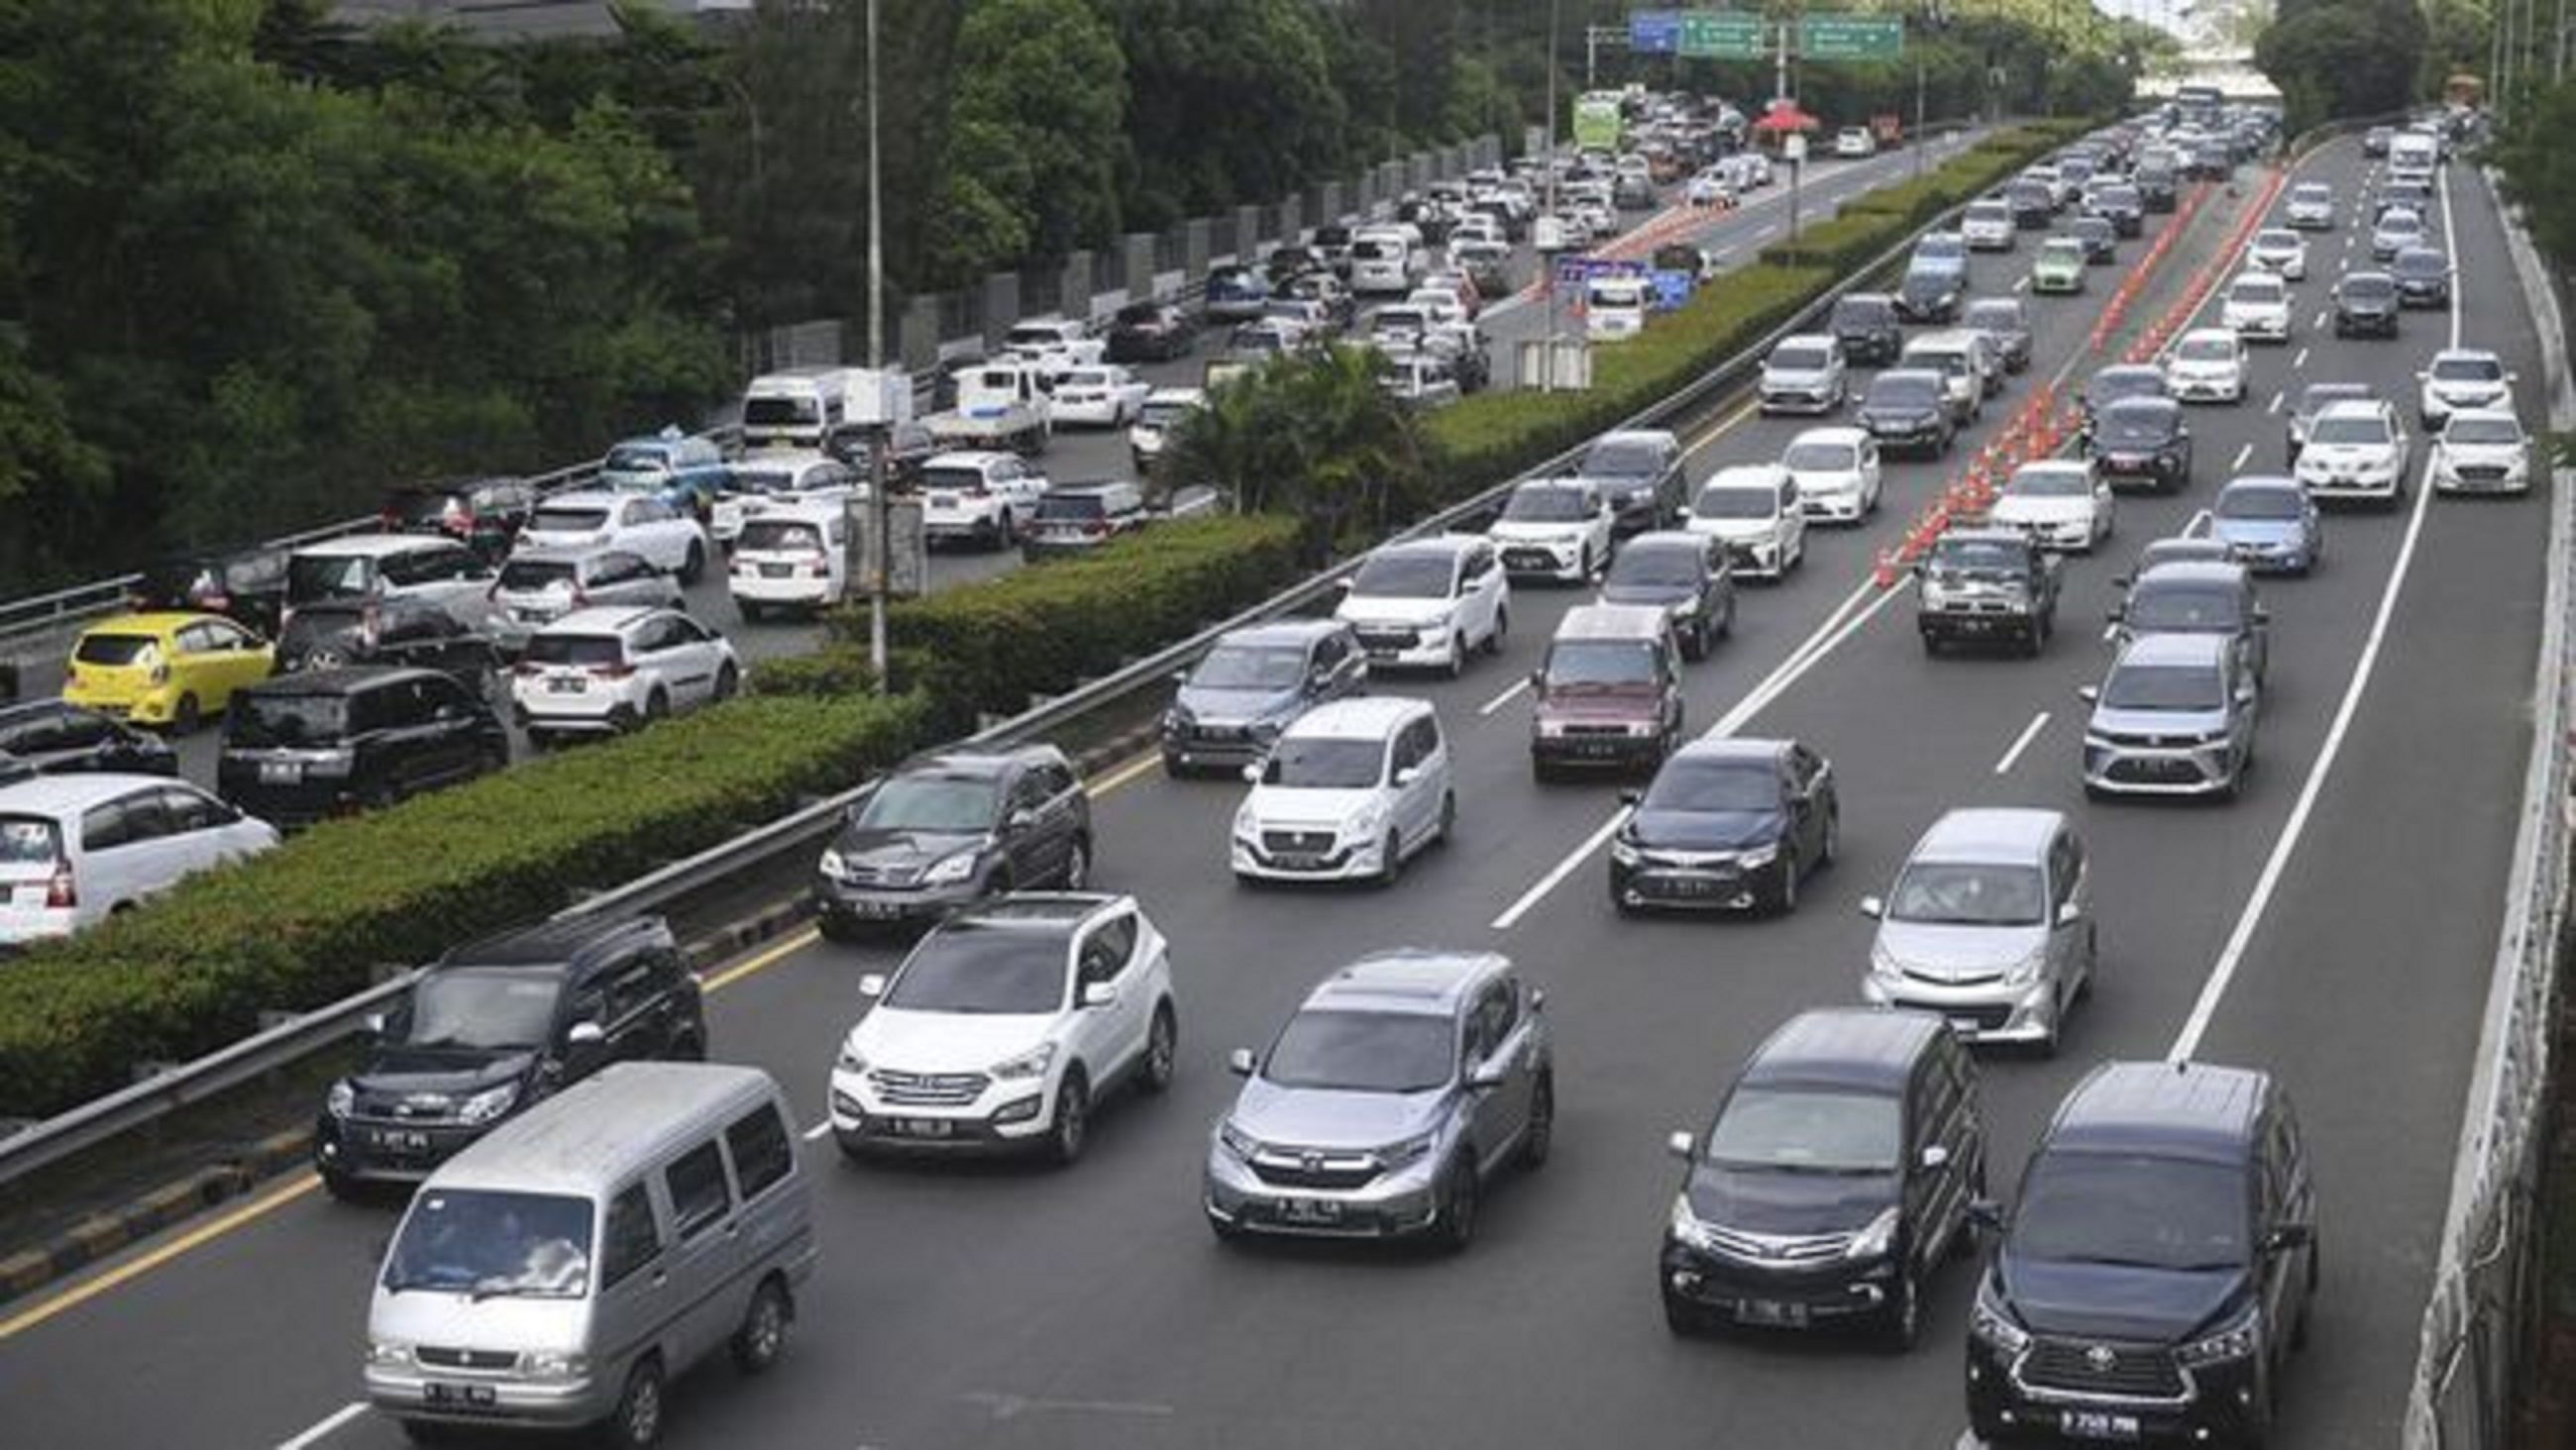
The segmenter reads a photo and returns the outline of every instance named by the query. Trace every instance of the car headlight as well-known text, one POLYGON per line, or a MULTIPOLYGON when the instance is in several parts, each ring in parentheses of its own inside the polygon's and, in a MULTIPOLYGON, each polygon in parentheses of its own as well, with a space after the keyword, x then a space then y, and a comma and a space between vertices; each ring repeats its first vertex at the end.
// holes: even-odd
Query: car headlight
POLYGON ((836 1073, 863 1076, 869 1069, 870 1064, 862 1053, 845 1041, 837 1054, 834 1069, 836 1073))
POLYGON ((520 1090, 516 1083, 505 1084, 476 1093, 466 1099, 457 1112, 460 1124, 471 1126, 492 1121, 508 1111, 517 1099, 520 1090))
POLYGON ((1615 836, 1609 845, 1609 855, 1613 861, 1623 866, 1633 867, 1641 863, 1642 857, 1636 845, 1631 841, 1615 836))
POLYGON ((1870 970, 1874 976, 1889 978, 1902 977, 1904 970, 1901 960, 1880 943, 1873 942, 1870 955, 1870 970))
POLYGON ((824 876, 835 880, 844 879, 847 871, 846 862, 837 849, 827 848, 821 855, 818 865, 818 871, 824 876))
POLYGON ((1392 1170, 1418 1161, 1431 1152, 1438 1139, 1439 1131, 1435 1128, 1380 1148, 1374 1155, 1383 1169, 1392 1170))
POLYGON ((1238 1128, 1231 1119, 1220 1122, 1217 1136, 1225 1148, 1237 1156, 1249 1160, 1262 1150, 1261 1142, 1238 1128))
POLYGON ((571 1379, 588 1374, 590 1363, 589 1357, 581 1353, 565 1351, 533 1351, 524 1356, 523 1365, 525 1373, 532 1378, 547 1379, 571 1379))
POLYGON ((2005 979, 2009 985, 2026 985, 2038 978, 2046 960, 2046 949, 2043 944, 2006 968, 2005 979))
POLYGON ((1969 1332, 1973 1338, 1993 1346, 2007 1355, 2016 1355, 2028 1347, 2031 1336, 2012 1320, 1985 1284, 1980 1283, 1972 1310, 1969 1332))
POLYGON ((1706 1252, 1715 1252, 1715 1239, 1708 1226, 1692 1212, 1686 1195, 1677 1194, 1672 1205, 1669 1222, 1669 1231, 1674 1238, 1691 1247, 1706 1252))
POLYGON ((1901 1217, 1901 1206, 1890 1206, 1853 1237, 1844 1254, 1846 1260, 1866 1260, 1884 1257, 1890 1252, 1901 1217))
POLYGON ((1742 869, 1757 869, 1771 864, 1779 857, 1779 847, 1774 844, 1737 852, 1737 862, 1742 869))
POLYGON ((992 1078, 1004 1080, 1022 1080, 1043 1077, 1057 1052, 1055 1043, 1048 1042, 994 1065, 989 1071, 992 1078))
POLYGON ((1386 818, 1383 808, 1372 805, 1343 823, 1340 833, 1345 837, 1365 842, 1374 839, 1384 827, 1386 818))
POLYGON ((1184 705, 1176 703, 1168 708, 1162 721, 1166 729, 1177 731, 1186 731, 1196 723, 1194 712, 1184 705))
POLYGON ((2228 1361, 2250 1358, 2260 1350, 2263 1325, 2258 1307, 2249 1309, 2243 1317, 2218 1332, 2182 1346, 2176 1352, 2177 1359, 2187 1367, 2198 1368, 2228 1361))
POLYGON ((399 1342, 371 1339, 368 1344, 367 1357, 368 1364, 386 1367, 398 1367, 407 1366, 413 1362, 413 1349, 411 1345, 399 1342))
POLYGON ((968 879, 974 872, 981 859, 981 849, 969 849, 953 853, 937 861, 923 872, 921 880, 924 885, 931 886, 954 884, 968 879))
POLYGON ((354 1089, 351 1083, 343 1079, 332 1082, 326 1092, 326 1110, 333 1118, 347 1118, 354 1110, 354 1089))

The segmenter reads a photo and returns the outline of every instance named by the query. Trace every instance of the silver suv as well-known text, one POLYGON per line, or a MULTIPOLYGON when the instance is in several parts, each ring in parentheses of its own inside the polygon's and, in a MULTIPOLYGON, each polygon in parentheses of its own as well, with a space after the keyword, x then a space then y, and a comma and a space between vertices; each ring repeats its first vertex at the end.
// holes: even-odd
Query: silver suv
POLYGON ((2122 650, 2104 683, 2077 692, 2093 707, 2083 738, 2082 774, 2088 797, 2114 793, 2235 795, 2253 759, 2260 690, 2235 638, 2215 634, 2154 633, 2140 636, 2122 650))
POLYGON ((2067 1006, 2088 994, 2097 957, 2085 848, 2067 816, 2054 810, 1979 808, 1948 811, 1918 841, 1886 898, 1864 897, 1860 910, 1880 923, 1862 993, 1869 1003, 1937 1013, 1971 1041, 2028 1043, 2053 1056, 2067 1006))
POLYGON ((1514 1162, 1535 1169, 1548 1155, 1555 1117, 1551 1041, 1540 991, 1524 983, 1507 958, 1489 953, 1406 950, 1375 953, 1335 972, 1313 991, 1264 1055, 1238 1048, 1230 1066, 1249 1080, 1211 1137, 1202 1205, 1220 1240, 1255 1233, 1366 1238, 1427 1237, 1454 1251, 1471 1242, 1483 1184, 1514 1162))

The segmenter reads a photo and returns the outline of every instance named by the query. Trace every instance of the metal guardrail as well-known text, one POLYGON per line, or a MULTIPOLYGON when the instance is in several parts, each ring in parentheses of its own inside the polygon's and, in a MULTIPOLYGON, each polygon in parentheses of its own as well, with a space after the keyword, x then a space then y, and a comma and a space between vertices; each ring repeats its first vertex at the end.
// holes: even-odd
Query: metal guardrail
MULTIPOLYGON (((418 968, 0 1139, 0 1185, 241 1084, 353 1034, 417 976, 418 968)), ((691 856, 576 903, 557 918, 651 911, 727 880, 763 870, 782 857, 819 850, 851 807, 875 787, 872 781, 825 798, 691 856)), ((949 748, 1020 743, 1166 682, 1174 670, 1192 663, 1231 630, 1297 613, 1329 596, 1367 557, 1365 551, 1162 650, 952 744, 949 748)), ((1618 428, 1653 428, 1705 409, 1710 400, 1737 395, 1778 340, 1814 327, 1841 298, 1896 269, 1920 235, 1955 221, 1963 206, 1931 218, 1866 266, 1856 270, 1748 347, 1614 426, 1618 428)), ((1400 530, 1381 545, 1432 536, 1494 511, 1513 487, 1531 478, 1552 476, 1578 460, 1585 445, 1576 445, 1400 530)))

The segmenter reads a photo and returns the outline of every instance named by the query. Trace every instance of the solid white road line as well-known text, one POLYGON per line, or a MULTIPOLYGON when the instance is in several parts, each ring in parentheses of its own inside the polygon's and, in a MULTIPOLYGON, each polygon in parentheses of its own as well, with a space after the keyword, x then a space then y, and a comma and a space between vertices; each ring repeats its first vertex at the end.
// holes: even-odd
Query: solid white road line
POLYGON ((2241 446, 2231 465, 2231 470, 2241 470, 2245 465, 2252 451, 2252 444, 2250 440, 2241 446))
MULTIPOLYGON (((2444 168, 2439 174, 2438 181, 2442 204, 2444 238, 2447 246, 2448 239, 2457 235, 2453 213, 2448 169, 2444 168)), ((2454 286, 2448 290, 2450 347, 2456 349, 2461 346, 2463 313, 2459 297, 2460 287, 2454 286)))
POLYGON ((2050 712, 2043 710, 2037 712, 2015 739, 1994 768, 1994 774, 2000 776, 2009 773, 2015 763, 2050 719, 2050 712))
POLYGON ((303 1450, 322 1441, 350 1422, 367 1413, 369 1406, 363 1402, 352 1402, 293 1438, 280 1443, 277 1450, 303 1450))
POLYGON ((1490 716, 1529 688, 1529 681, 1526 676, 1515 682, 1505 691, 1479 707, 1478 712, 1480 717, 1490 716))

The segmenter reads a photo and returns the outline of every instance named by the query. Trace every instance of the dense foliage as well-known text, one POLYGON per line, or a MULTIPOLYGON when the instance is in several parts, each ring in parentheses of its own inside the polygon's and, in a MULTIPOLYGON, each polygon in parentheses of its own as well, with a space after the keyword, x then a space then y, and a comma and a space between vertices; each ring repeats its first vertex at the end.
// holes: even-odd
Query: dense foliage
POLYGON ((2255 63, 2282 93, 2289 130, 2294 133, 2329 119, 2378 115, 2403 109, 2413 101, 2427 52, 2429 33, 2424 11, 2412 0, 2279 0, 2273 24, 2264 31, 2255 48, 2255 63))

